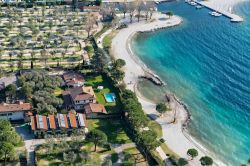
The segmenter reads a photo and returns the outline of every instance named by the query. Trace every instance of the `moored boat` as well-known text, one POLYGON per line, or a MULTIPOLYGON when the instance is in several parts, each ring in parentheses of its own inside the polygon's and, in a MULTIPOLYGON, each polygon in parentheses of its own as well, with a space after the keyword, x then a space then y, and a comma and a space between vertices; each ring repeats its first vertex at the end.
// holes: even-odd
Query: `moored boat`
POLYGON ((222 15, 221 13, 215 11, 208 13, 213 16, 218 17, 222 15))

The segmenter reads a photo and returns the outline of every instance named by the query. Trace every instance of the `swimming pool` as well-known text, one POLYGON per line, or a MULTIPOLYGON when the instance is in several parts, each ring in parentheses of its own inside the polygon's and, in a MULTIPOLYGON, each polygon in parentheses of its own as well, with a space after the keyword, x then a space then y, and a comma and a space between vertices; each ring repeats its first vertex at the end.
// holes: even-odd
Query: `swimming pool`
POLYGON ((111 103, 111 102, 115 102, 115 94, 113 93, 106 93, 108 94, 104 94, 104 95, 106 102, 111 103))

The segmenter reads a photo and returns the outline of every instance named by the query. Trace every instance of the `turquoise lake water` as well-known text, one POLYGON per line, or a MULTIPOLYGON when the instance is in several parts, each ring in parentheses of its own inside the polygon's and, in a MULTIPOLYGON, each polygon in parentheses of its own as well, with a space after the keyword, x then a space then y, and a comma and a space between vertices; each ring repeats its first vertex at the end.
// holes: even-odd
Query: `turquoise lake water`
POLYGON ((193 7, 186 4, 182 1, 161 4, 158 9, 162 11, 166 11, 170 10, 182 17, 184 21, 180 26, 151 33, 138 35, 132 42, 132 48, 135 54, 149 67, 154 71, 167 83, 167 87, 163 88, 156 88, 147 81, 140 83, 140 89, 145 96, 151 99, 157 100, 160 93, 163 94, 167 89, 173 92, 187 104, 192 116, 192 120, 189 126, 189 130, 192 135, 207 148, 216 154, 216 157, 228 165, 235 166, 246 163, 250 156, 250 3, 241 3, 233 9, 246 20, 242 23, 230 23, 230 19, 223 17, 217 18, 213 17, 208 14, 209 10, 205 9, 197 10, 193 7))

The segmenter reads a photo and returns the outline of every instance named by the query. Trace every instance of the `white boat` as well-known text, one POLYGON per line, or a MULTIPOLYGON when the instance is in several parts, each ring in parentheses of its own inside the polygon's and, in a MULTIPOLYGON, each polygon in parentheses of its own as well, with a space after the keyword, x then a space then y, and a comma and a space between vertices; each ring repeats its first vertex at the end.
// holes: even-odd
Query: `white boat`
POLYGON ((198 5, 197 4, 196 9, 200 9, 204 7, 205 6, 198 5))
POLYGON ((213 16, 218 17, 222 15, 221 13, 215 11, 208 13, 213 16))
POLYGON ((187 3, 191 2, 191 0, 185 0, 186 4, 187 3))
POLYGON ((197 5, 197 3, 192 1, 191 3, 190 1, 190 5, 195 6, 197 5))

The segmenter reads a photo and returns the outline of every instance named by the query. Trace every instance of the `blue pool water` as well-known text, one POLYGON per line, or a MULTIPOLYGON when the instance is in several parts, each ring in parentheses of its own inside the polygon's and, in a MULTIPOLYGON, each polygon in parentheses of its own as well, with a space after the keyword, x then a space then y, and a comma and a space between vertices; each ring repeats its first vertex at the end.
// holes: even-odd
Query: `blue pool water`
POLYGON ((140 83, 140 89, 146 97, 156 99, 157 94, 164 93, 167 89, 177 94, 188 106, 192 116, 192 120, 189 126, 189 130, 192 135, 216 155, 216 157, 228 165, 232 166, 236 166, 246 162, 250 156, 250 3, 244 2, 233 9, 246 20, 242 24, 230 23, 229 19, 224 17, 216 18, 210 16, 207 9, 196 10, 195 8, 186 4, 182 1, 177 1, 159 5, 159 10, 164 11, 170 10, 183 18, 183 22, 180 26, 151 33, 138 35, 132 42, 132 48, 136 55, 148 66, 153 70, 167 83, 167 87, 159 89, 147 82, 140 83))
POLYGON ((104 95, 106 102, 110 103, 115 102, 115 94, 113 93, 106 93, 108 94, 104 94, 104 95))

